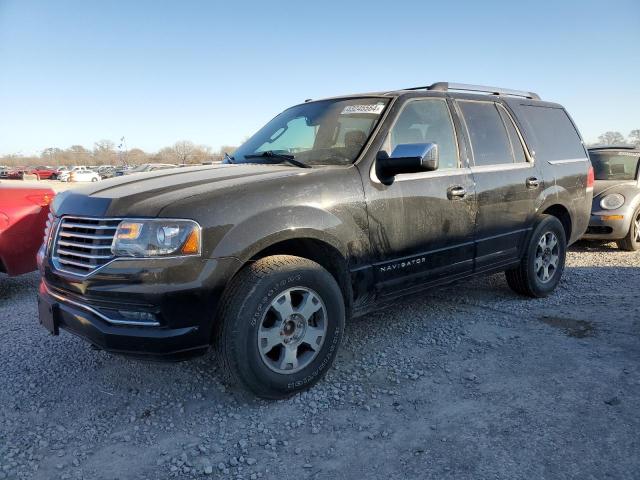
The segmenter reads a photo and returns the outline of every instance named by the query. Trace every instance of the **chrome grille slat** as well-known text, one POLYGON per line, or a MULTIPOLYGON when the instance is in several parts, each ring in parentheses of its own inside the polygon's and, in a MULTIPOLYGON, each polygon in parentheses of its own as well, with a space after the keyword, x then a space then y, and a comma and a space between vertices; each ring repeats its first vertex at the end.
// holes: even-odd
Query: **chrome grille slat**
POLYGON ((64 231, 60 231, 58 236, 67 237, 73 237, 90 239, 103 240, 112 240, 114 235, 96 235, 80 233, 64 231))
POLYGON ((59 259, 59 263, 67 265, 71 265, 83 268, 88 270, 92 270, 92 266, 90 266, 84 263, 66 259, 59 259))
POLYGON ((112 255, 99 255, 89 254, 82 252, 78 251, 64 250, 58 247, 57 251, 58 255, 74 256, 83 258, 94 259, 108 259, 112 258, 112 255))
POLYGON ((118 226, 109 226, 99 225, 87 224, 83 224, 71 223, 67 222, 62 225, 62 228, 67 229, 82 229, 105 230, 116 230, 118 226))
POLYGON ((60 246, 75 247, 79 248, 92 249, 111 249, 111 244, 107 245, 97 245, 90 243, 86 243, 76 242, 65 240, 58 240, 57 244, 60 246))
POLYGON ((120 219, 110 219, 75 217, 63 216, 58 222, 56 235, 52 248, 52 259, 55 266, 60 270, 78 275, 85 276, 109 262, 114 258, 110 251, 112 242, 119 224, 120 219))

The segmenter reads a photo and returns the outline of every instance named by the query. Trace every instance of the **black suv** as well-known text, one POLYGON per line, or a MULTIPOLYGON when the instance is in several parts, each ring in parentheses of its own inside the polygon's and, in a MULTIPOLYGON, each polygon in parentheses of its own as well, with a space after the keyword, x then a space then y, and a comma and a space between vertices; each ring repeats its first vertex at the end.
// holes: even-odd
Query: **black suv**
POLYGON ((430 86, 309 101, 287 109, 264 126, 220 165, 191 167, 118 178, 59 194, 53 203, 50 223, 39 259, 42 280, 39 291, 40 322, 54 334, 62 328, 80 336, 100 348, 119 353, 176 359, 204 352, 213 344, 229 380, 267 398, 280 398, 311 386, 331 366, 341 341, 345 320, 442 284, 481 274, 505 271, 508 283, 517 293, 543 298, 555 289, 563 272, 566 248, 585 232, 589 219, 594 175, 579 133, 562 106, 542 101, 533 93, 460 84, 437 83, 430 86))

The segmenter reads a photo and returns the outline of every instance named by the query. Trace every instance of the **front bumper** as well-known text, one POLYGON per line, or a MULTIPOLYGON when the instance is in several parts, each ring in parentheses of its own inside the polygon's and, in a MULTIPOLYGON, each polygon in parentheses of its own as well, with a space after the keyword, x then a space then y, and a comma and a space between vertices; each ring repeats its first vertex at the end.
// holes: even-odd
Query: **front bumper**
POLYGON ((55 334, 62 329, 83 338, 100 349, 132 356, 171 360, 177 360, 206 352, 211 343, 217 305, 227 282, 239 267, 239 261, 233 258, 217 259, 186 258, 131 260, 115 261, 85 279, 55 271, 47 258, 40 258, 42 277, 38 294, 40 322, 55 334), (145 315, 142 319, 131 319, 132 313, 145 315))
POLYGON ((587 231, 582 238, 589 240, 616 240, 624 238, 628 233, 632 216, 626 212, 611 211, 592 213, 587 231), (606 217, 616 217, 621 215, 623 219, 612 219, 606 217))

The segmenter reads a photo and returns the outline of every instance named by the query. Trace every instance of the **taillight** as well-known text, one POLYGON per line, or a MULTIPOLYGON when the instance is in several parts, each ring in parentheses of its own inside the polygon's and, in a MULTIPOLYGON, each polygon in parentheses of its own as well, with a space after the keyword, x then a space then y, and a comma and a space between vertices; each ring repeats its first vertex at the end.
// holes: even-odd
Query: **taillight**
POLYGON ((48 206, 52 201, 54 197, 54 194, 48 193, 38 194, 29 195, 25 198, 33 203, 39 206, 44 207, 48 206))
POLYGON ((587 188, 593 188, 595 183, 595 178, 593 166, 590 166, 588 171, 587 182, 587 188))

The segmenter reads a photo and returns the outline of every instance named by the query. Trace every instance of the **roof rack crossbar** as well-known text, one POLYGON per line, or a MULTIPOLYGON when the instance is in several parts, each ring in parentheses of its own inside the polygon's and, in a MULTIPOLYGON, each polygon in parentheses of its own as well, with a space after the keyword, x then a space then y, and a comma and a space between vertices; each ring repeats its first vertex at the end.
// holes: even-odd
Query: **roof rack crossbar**
POLYGON ((534 92, 530 92, 496 87, 446 82, 437 82, 428 86, 409 88, 405 90, 418 90, 423 89, 437 91, 444 91, 455 90, 488 93, 494 95, 500 95, 521 97, 531 99, 540 100, 540 96, 534 92))

